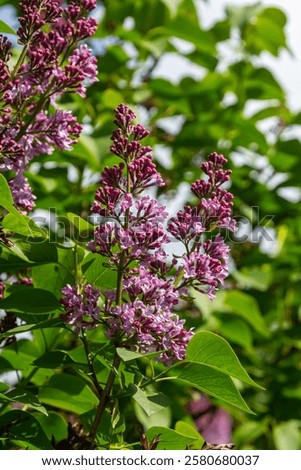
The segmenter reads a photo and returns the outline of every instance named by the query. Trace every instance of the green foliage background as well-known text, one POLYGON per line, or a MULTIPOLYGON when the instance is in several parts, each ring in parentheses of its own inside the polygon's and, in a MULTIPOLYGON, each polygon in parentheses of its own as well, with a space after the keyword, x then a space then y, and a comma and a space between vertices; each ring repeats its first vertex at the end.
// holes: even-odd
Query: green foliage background
MULTIPOLYGON (((235 212, 238 222, 248 227, 248 239, 243 242, 238 238, 229 240, 233 259, 231 275, 213 303, 198 294, 186 309, 188 324, 220 335, 228 340, 245 368, 264 390, 240 383, 242 395, 255 414, 248 414, 228 406, 234 418, 234 441, 238 449, 301 449, 301 396, 300 381, 301 219, 300 202, 293 203, 282 197, 280 189, 286 187, 301 188, 300 169, 301 141, 290 133, 301 126, 301 112, 294 112, 288 107, 285 92, 271 71, 257 63, 263 51, 277 57, 287 45, 285 33, 286 18, 282 11, 272 7, 264 8, 261 3, 241 8, 227 7, 225 19, 206 30, 202 27, 193 0, 114 0, 99 2, 99 27, 91 43, 99 58, 99 82, 90 87, 86 100, 72 95, 61 105, 72 110, 86 126, 86 131, 72 151, 40 156, 27 175, 37 197, 37 208, 54 212, 69 234, 72 229, 78 234, 89 228, 72 225, 72 213, 87 219, 100 170, 116 161, 109 151, 114 106, 122 102, 135 109, 151 131, 148 143, 153 146, 158 168, 167 183, 163 195, 169 204, 181 190, 183 181, 190 183, 200 176, 199 164, 208 153, 215 151, 226 154, 233 172, 231 191, 235 194, 235 212), (158 77, 155 72, 168 54, 184 57, 187 64, 186 76, 177 83, 158 77), (190 76, 189 69, 194 64, 203 69, 203 78, 197 80, 190 76), (259 235, 260 226, 276 239, 264 245, 259 235), (190 46, 184 53, 175 38, 186 41, 190 46), (225 60, 222 44, 231 49, 231 60, 225 60), (254 103, 252 114, 245 111, 254 103), (170 125, 175 117, 180 125, 170 125), (168 161, 161 156, 170 155, 168 161)), ((42 289, 40 302, 36 296, 31 312, 24 312, 22 290, 12 286, 4 307, 14 311, 32 327, 33 340, 25 339, 5 346, 0 357, 0 373, 9 370, 8 363, 23 374, 22 386, 31 383, 33 394, 40 386, 39 403, 30 394, 19 401, 42 412, 27 425, 38 428, 45 449, 54 434, 58 442, 66 437, 66 422, 57 409, 83 414, 88 423, 94 396, 88 387, 71 373, 72 363, 81 361, 81 351, 68 332, 56 328, 58 320, 42 315, 56 309, 61 287, 73 281, 73 253, 60 244, 62 232, 53 229, 52 237, 58 244, 49 243, 37 227, 32 227, 31 236, 41 237, 40 244, 25 242, 26 230, 12 210, 3 227, 21 234, 13 251, 1 245, 1 272, 30 269, 35 289, 42 289), (53 371, 63 365, 66 373, 63 386, 53 371), (44 406, 52 406, 51 425, 45 426, 44 406), (80 389, 80 399, 68 392, 80 389)), ((187 419, 182 415, 190 394, 180 386, 162 385, 162 391, 173 398, 167 412, 147 418, 140 416, 140 422, 146 426, 174 426, 175 421, 187 419)), ((84 270, 88 281, 109 282, 106 272, 99 280, 87 260, 84 270)), ((0 429, 14 420, 17 411, 13 410, 0 417, 0 429)), ((122 425, 117 414, 113 432, 117 435, 122 425)), ((0 5, 17 6, 18 2, 0 1, 0 5)), ((1 205, 7 209, 11 202, 1 198, 1 205)), ((25 424, 18 423, 20 436, 25 424)), ((83 248, 77 254, 83 257, 83 248)))

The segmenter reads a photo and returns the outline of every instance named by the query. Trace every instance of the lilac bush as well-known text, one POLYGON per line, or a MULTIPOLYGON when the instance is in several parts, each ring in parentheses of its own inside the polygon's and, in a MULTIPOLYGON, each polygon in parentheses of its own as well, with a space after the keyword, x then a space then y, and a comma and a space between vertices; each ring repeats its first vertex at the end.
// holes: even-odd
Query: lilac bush
POLYGON ((93 252, 107 258, 108 266, 117 272, 117 284, 115 289, 97 291, 88 284, 82 284, 80 293, 77 286, 67 286, 62 291, 64 297, 60 300, 66 311, 62 316, 66 322, 79 328, 94 327, 104 323, 107 336, 119 346, 145 354, 157 352, 157 360, 167 366, 186 357, 186 346, 193 334, 193 330, 185 328, 185 322, 173 311, 179 302, 189 294, 189 289, 193 288, 213 299, 218 287, 222 285, 228 273, 229 249, 221 233, 224 229, 235 231, 235 223, 231 216, 233 195, 220 186, 229 180, 231 171, 223 169, 227 161, 223 156, 213 152, 201 166, 207 178, 198 180, 190 187, 198 202, 193 206, 187 205, 169 220, 167 210, 156 199, 145 193, 148 188, 163 186, 164 182, 152 160, 151 147, 142 145, 141 141, 149 134, 141 124, 133 124, 136 117, 133 111, 122 103, 115 110, 115 123, 117 128, 112 135, 111 152, 123 161, 117 165, 104 169, 91 211, 98 215, 101 221, 94 231, 94 237, 87 246, 93 252), (175 254, 169 257, 165 249, 172 239, 181 241, 186 252, 180 257, 175 254))
POLYGON ((19 19, 20 25, 17 33, 22 49, 16 64, 11 68, 10 63, 12 45, 5 36, 0 35, 0 90, 1 94, 0 109, 0 172, 7 174, 15 205, 24 213, 32 210, 35 204, 35 199, 26 176, 26 171, 32 159, 44 153, 51 154, 55 148, 69 151, 80 135, 82 128, 70 111, 60 110, 56 101, 65 93, 76 93, 84 98, 87 84, 97 81, 97 62, 90 49, 79 42, 95 34, 97 24, 94 18, 87 16, 96 7, 96 0, 81 0, 77 2, 69 2, 64 8, 58 0, 21 0, 20 5, 22 15, 19 19))

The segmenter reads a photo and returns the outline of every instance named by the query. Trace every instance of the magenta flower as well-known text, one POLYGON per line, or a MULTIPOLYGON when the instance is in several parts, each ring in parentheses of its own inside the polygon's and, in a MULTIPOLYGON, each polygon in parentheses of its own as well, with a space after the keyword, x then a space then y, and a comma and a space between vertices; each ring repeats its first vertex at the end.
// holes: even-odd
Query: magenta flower
POLYGON ((99 322, 99 315, 100 309, 97 305, 99 294, 98 290, 89 284, 85 285, 81 293, 77 286, 68 285, 61 290, 65 297, 60 299, 61 304, 63 305, 66 312, 60 316, 68 323, 75 326, 78 331, 81 328, 89 328, 87 329, 95 328, 99 322))
POLYGON ((10 69, 8 62, 11 56, 11 43, 0 34, 0 90, 2 97, 2 106, 0 110, 0 132, 1 172, 13 171, 16 175, 10 180, 15 204, 23 213, 32 210, 35 200, 24 173, 32 159, 42 154, 50 154, 57 148, 61 150, 70 150, 80 135, 82 127, 70 112, 58 109, 57 100, 65 93, 76 92, 81 96, 85 96, 87 84, 97 81, 97 62, 90 49, 84 44, 78 45, 80 41, 94 34, 97 25, 95 19, 88 16, 89 12, 97 5, 95 0, 82 0, 71 2, 65 7, 61 6, 62 2, 54 0, 38 0, 34 2, 30 0, 21 0, 20 7, 22 14, 18 31, 19 43, 25 46, 20 56, 22 60, 17 62, 15 68, 10 69), (53 104, 54 112, 49 109, 49 103, 53 104))
MULTIPOLYGON (((208 295, 211 300, 228 273, 229 249, 220 233, 222 229, 235 230, 235 224, 231 216, 233 195, 220 187, 229 180, 231 171, 222 169, 227 159, 213 152, 202 166, 207 178, 196 181, 192 186, 192 191, 199 201, 194 207, 187 205, 165 225, 168 217, 166 207, 159 204, 157 200, 144 192, 151 186, 162 186, 164 183, 152 160, 151 148, 140 143, 149 133, 142 125, 133 123, 136 115, 122 103, 115 110, 115 123, 118 129, 113 132, 111 152, 121 158, 122 162, 103 171, 91 210, 101 217, 101 223, 94 229, 94 238, 87 244, 90 250, 107 258, 111 268, 117 271, 117 288, 103 291, 103 304, 99 313, 101 320, 107 327, 107 335, 120 346, 144 353, 157 353, 157 360, 166 365, 185 358, 186 347, 194 331, 185 329, 185 321, 173 312, 182 297, 189 295, 189 287, 208 295), (173 256, 170 261, 164 248, 170 241, 170 236, 183 243, 186 252, 181 256, 173 256)), ((61 301, 68 313, 63 317, 69 323, 79 322, 82 326, 82 296, 75 287, 70 293, 70 285, 64 293, 71 297, 71 305, 65 300, 61 301)))
POLYGON ((130 349, 145 353, 159 352, 158 361, 162 362, 166 365, 170 365, 174 360, 181 360, 185 358, 187 345, 192 335, 192 331, 185 330, 184 326, 185 320, 180 320, 178 316, 172 313, 168 310, 163 310, 154 305, 148 305, 139 300, 134 300, 136 301, 124 304, 121 307, 117 306, 110 311, 110 316, 108 322, 109 327, 108 334, 112 338, 121 332, 124 337, 124 345, 129 344, 130 349))

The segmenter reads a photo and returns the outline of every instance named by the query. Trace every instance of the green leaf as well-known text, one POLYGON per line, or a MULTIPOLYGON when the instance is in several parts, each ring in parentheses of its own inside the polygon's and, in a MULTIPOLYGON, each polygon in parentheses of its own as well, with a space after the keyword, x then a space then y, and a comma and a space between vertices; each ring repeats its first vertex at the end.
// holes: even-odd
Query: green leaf
POLYGON ((144 429, 149 429, 154 426, 158 426, 167 427, 171 425, 172 418, 172 414, 171 407, 162 408, 157 412, 149 416, 145 412, 135 400, 134 403, 134 408, 136 417, 139 423, 141 423, 144 429))
POLYGON ((34 365, 41 368, 47 368, 54 369, 58 368, 63 367, 68 364, 70 365, 75 364, 75 363, 67 353, 63 351, 48 351, 34 361, 33 360, 33 365, 34 365))
POLYGON ((0 20, 0 33, 3 33, 16 35, 16 32, 6 23, 2 20, 0 20))
POLYGON ((47 236, 44 230, 37 226, 29 217, 19 213, 17 209, 14 207, 14 203, 8 183, 4 176, 0 173, 0 190, 1 198, 0 205, 9 212, 2 221, 2 225, 6 230, 10 231, 27 236, 47 236))
POLYGON ((72 285, 76 283, 74 275, 75 269, 75 265, 74 253, 72 249, 67 247, 57 247, 57 257, 58 259, 56 263, 44 264, 35 266, 31 269, 33 282, 35 287, 47 290, 53 293, 57 297, 62 297, 61 289, 68 283, 72 285))
POLYGON ((100 162, 99 149, 96 143, 95 139, 94 139, 88 135, 81 134, 80 138, 78 142, 74 147, 69 155, 78 158, 86 163, 88 163, 91 168, 96 171, 99 171, 100 167, 100 162))
POLYGON ((150 81, 149 86, 152 91, 158 96, 168 99, 173 100, 179 99, 183 96, 180 87, 163 78, 155 78, 150 81))
POLYGON ((14 369, 11 363, 5 358, 0 356, 0 371, 1 373, 4 372, 14 369))
POLYGON ((145 358, 146 357, 150 359, 157 357, 160 353, 160 351, 158 351, 151 353, 146 354, 140 353, 126 349, 127 348, 117 348, 116 351, 119 357, 125 362, 127 362, 141 358, 145 358))
POLYGON ((23 255, 30 261, 38 263, 43 263, 58 262, 58 252, 56 243, 44 239, 39 238, 29 239, 28 237, 26 241, 20 241, 16 242, 16 247, 20 249, 23 255))
POLYGON ((45 231, 34 223, 28 216, 22 214, 17 211, 13 211, 6 215, 3 220, 2 223, 3 228, 10 232, 16 233, 22 235, 29 237, 39 237, 43 236, 46 239, 47 235, 45 231))
POLYGON ((22 339, 9 346, 5 347, 1 354, 0 361, 0 371, 1 369, 1 361, 2 363, 3 370, 8 370, 6 363, 10 364, 9 370, 27 370, 33 368, 32 363, 40 353, 37 347, 31 340, 27 339, 22 339))
POLYGON ((240 363, 236 355, 226 340, 219 336, 211 332, 206 332, 202 331, 194 335, 189 342, 187 349, 186 357, 185 361, 194 363, 203 364, 213 368, 228 375, 236 378, 250 385, 260 388, 249 376, 240 363))
POLYGON ((76 214, 72 213, 73 212, 68 212, 67 215, 68 218, 71 223, 75 226, 79 233, 86 232, 86 234, 88 234, 92 231, 94 230, 94 226, 87 221, 82 218, 76 214))
POLYGON ((211 33, 213 33, 215 37, 217 42, 221 42, 226 40, 229 39, 231 31, 231 27, 229 19, 226 19, 216 23, 215 24, 211 29, 211 33))
POLYGON ((4 395, 0 393, 0 401, 5 401, 18 403, 26 405, 26 407, 33 409, 47 415, 47 411, 34 394, 27 390, 20 388, 22 387, 17 387, 4 395))
POLYGON ((6 209, 7 211, 18 212, 16 208, 14 207, 14 203, 8 183, 4 176, 0 173, 0 185, 1 201, 0 205, 6 209))
POLYGON ((39 397, 40 401, 48 405, 78 414, 84 413, 94 408, 98 404, 98 399, 87 385, 80 379, 68 374, 58 374, 51 377, 46 385, 39 390, 39 397))
MULTIPOLYGON (((253 414, 253 413, 243 399, 229 376, 209 366, 195 363, 183 364, 182 369, 177 371, 177 379, 183 381, 191 386, 196 388, 206 393, 246 412, 253 414)), ((174 368, 171 372, 175 373, 174 368)))
POLYGON ((227 338, 231 341, 241 346, 245 349, 250 351, 252 349, 253 341, 251 328, 245 321, 238 318, 231 318, 227 315, 219 315, 219 318, 222 318, 218 329, 222 336, 227 338))
POLYGON ((14 203, 8 183, 4 176, 0 173, 0 190, 1 198, 0 205, 10 213, 3 218, 2 225, 6 230, 10 231, 27 236, 41 236, 46 237, 47 235, 44 230, 37 226, 29 217, 19 213, 17 209, 15 208, 14 203))
POLYGON ((44 431, 49 441, 55 440, 55 442, 60 442, 68 437, 68 426, 66 422, 63 417, 59 413, 51 412, 46 416, 42 415, 38 415, 36 418, 40 424, 44 431))
POLYGON ((157 426, 155 426, 146 431, 146 435, 149 441, 156 437, 160 438, 159 439, 159 443, 157 447, 158 450, 185 450, 189 448, 194 443, 198 443, 201 449, 203 440, 200 436, 198 440, 197 438, 184 435, 174 430, 168 428, 157 426))
POLYGON ((5 246, 0 246, 0 272, 13 272, 21 270, 26 268, 32 265, 32 262, 27 259, 20 250, 16 249, 16 246, 9 248, 5 246))
POLYGON ((229 6, 226 7, 226 12, 233 26, 240 28, 238 29, 242 29, 250 22, 250 18, 254 18, 254 17, 259 10, 261 6, 261 2, 257 2, 252 5, 244 6, 243 7, 229 6))
POLYGON ((4 300, 0 301, 0 308, 9 310, 15 312, 19 312, 39 314, 44 314, 52 312, 56 310, 60 309, 60 305, 57 299, 51 292, 41 289, 35 288, 29 286, 27 287, 21 287, 8 296, 4 300))
POLYGON ((166 6, 169 11, 170 17, 172 18, 176 17, 179 9, 179 7, 183 1, 184 0, 161 0, 162 3, 166 6))
POLYGON ((111 269, 103 265, 108 262, 108 259, 98 254, 90 253, 84 259, 82 266, 82 271, 87 282, 93 284, 97 287, 100 287, 104 289, 109 288, 114 288, 116 285, 117 273, 111 269))
POLYGON ((0 383, 0 392, 2 393, 7 391, 8 389, 9 391, 10 386, 5 383, 1 382, 0 383))
POLYGON ((103 91, 102 96, 101 94, 101 99, 103 103, 105 108, 112 110, 120 104, 123 100, 123 95, 116 90, 114 89, 109 89, 103 91))
POLYGON ((264 320, 259 309, 257 302, 254 297, 245 293, 236 290, 232 290, 225 294, 224 305, 229 308, 230 311, 238 315, 246 321, 260 334, 266 337, 269 337, 269 332, 264 320))
POLYGON ((51 450, 52 446, 46 436, 43 429, 37 419, 33 415, 21 410, 12 410, 0 416, 0 429, 4 430, 2 433, 2 438, 9 438, 17 447, 26 449, 37 450, 51 450))
POLYGON ((37 329, 52 328, 54 327, 61 328, 65 327, 65 323, 64 323, 58 318, 51 318, 51 319, 39 322, 35 324, 27 324, 16 327, 9 330, 1 334, 0 335, 0 340, 3 338, 11 336, 30 331, 33 331, 37 329))
POLYGON ((180 434, 191 438, 198 439, 202 439, 202 437, 198 432, 194 426, 186 422, 182 421, 178 421, 175 426, 175 430, 180 434))
POLYGON ((169 401, 166 395, 159 393, 155 392, 147 393, 134 384, 130 384, 128 388, 129 392, 133 398, 141 407, 148 416, 150 416, 157 412, 160 412, 161 410, 169 405, 169 401))
POLYGON ((261 421, 255 420, 257 421, 246 421, 241 424, 235 431, 234 438, 237 448, 240 449, 246 448, 246 443, 250 443, 253 442, 263 435, 267 435, 267 433, 270 433, 270 429, 269 416, 265 417, 268 418, 261 421))
POLYGON ((273 436, 275 443, 275 448, 278 450, 300 450, 301 440, 301 422, 297 420, 290 420, 277 425, 273 430, 273 436))
POLYGON ((284 29, 286 18, 284 12, 276 8, 266 8, 258 14, 254 22, 250 22, 245 32, 245 42, 248 49, 251 53, 258 54, 265 50, 269 51, 272 55, 277 56, 280 48, 286 48, 286 39, 284 29))
POLYGON ((200 51, 209 53, 213 55, 216 53, 214 39, 210 32, 202 30, 199 25, 187 17, 183 16, 179 16, 164 27, 165 32, 169 35, 178 37, 192 43, 200 51))
POLYGON ((250 268, 244 268, 240 271, 234 271, 232 275, 238 282, 242 289, 248 289, 252 288, 261 291, 266 291, 268 288, 272 280, 272 273, 269 265, 265 266, 259 266, 261 267, 253 266, 250 268))

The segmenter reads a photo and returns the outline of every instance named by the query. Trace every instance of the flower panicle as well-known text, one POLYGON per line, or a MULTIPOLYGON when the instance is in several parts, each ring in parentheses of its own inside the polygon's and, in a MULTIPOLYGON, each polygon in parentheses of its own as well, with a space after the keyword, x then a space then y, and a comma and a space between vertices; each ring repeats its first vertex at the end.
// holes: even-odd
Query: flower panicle
POLYGON ((19 20, 20 26, 17 32, 19 43, 24 45, 14 69, 10 67, 9 61, 11 57, 11 44, 5 36, 0 35, 0 90, 2 97, 0 111, 0 149, 1 155, 0 172, 13 172, 14 176, 8 175, 15 205, 23 213, 33 210, 35 198, 24 173, 32 159, 42 154, 50 154, 57 148, 61 150, 70 150, 79 137, 82 127, 70 112, 58 110, 57 102, 64 93, 76 93, 85 98, 87 84, 97 82, 97 61, 88 46, 79 42, 94 34, 97 26, 96 20, 89 15, 96 5, 96 0, 81 0, 62 6, 63 2, 59 0, 22 0, 20 4, 21 16, 19 20), (50 111, 49 104, 52 104, 55 111, 50 111))
MULTIPOLYGON (((103 299, 98 316, 106 326, 107 336, 124 347, 143 353, 157 353, 157 360, 167 366, 185 358, 187 345, 194 331, 185 329, 185 322, 174 310, 181 300, 186 298, 191 287, 213 299, 228 273, 229 249, 222 235, 224 229, 235 230, 235 224, 232 218, 233 195, 221 187, 229 180, 231 172, 223 167, 228 162, 223 155, 212 153, 201 167, 206 176, 192 184, 192 193, 199 199, 195 206, 187 205, 167 222, 168 214, 165 207, 148 194, 144 194, 149 187, 159 187, 165 184, 152 159, 152 148, 140 143, 149 133, 141 124, 135 124, 136 114, 122 103, 116 108, 114 122, 118 129, 113 131, 111 152, 122 160, 120 164, 103 170, 91 209, 100 219, 100 224, 95 227, 93 240, 87 246, 91 251, 107 258, 109 266, 118 272, 123 285, 102 292, 103 299), (174 240, 181 241, 185 249, 183 256, 168 256, 164 246, 174 240)), ((71 324, 75 317, 80 321, 82 311, 75 307, 76 302, 83 302, 75 286, 63 292, 66 296, 75 295, 73 305, 67 300, 62 301, 66 311, 65 320, 71 324)))

